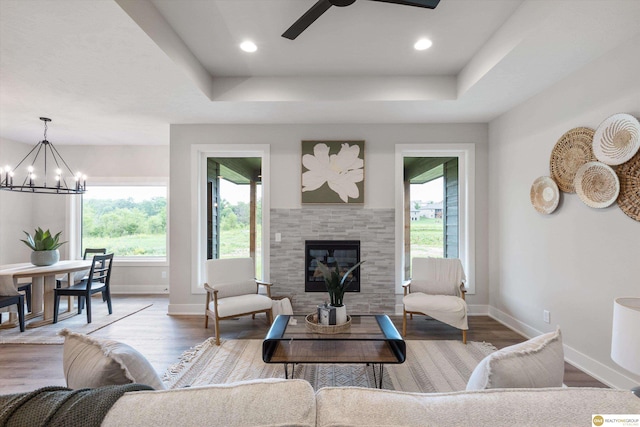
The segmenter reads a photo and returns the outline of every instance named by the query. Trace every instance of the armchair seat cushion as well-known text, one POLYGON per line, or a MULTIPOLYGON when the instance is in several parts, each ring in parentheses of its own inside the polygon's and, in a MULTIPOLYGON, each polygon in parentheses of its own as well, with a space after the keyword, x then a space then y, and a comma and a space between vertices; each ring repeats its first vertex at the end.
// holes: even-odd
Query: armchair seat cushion
MULTIPOLYGON (((248 313, 267 310, 272 308, 272 300, 268 296, 257 294, 249 294, 220 299, 218 301, 218 314, 220 318, 248 313)), ((213 301, 209 303, 209 309, 214 312, 214 303, 213 301)))
POLYGON ((406 312, 418 312, 432 317, 435 319, 448 324, 459 329, 468 330, 467 314, 467 307, 466 303, 463 299, 456 296, 448 295, 431 295, 420 292, 407 294, 403 299, 406 312))

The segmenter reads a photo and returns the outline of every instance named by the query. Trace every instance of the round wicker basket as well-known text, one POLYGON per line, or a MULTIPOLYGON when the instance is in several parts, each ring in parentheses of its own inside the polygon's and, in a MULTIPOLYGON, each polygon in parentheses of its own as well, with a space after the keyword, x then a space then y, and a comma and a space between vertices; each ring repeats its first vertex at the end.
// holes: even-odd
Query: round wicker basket
POLYGON ((631 160, 617 167, 616 172, 620 182, 620 192, 617 201, 620 208, 625 214, 636 221, 640 221, 640 152, 638 152, 631 160))
POLYGON ((575 185, 576 191, 581 200, 588 206, 594 208, 606 208, 616 201, 618 197, 620 189, 620 185, 618 177, 613 169, 609 166, 600 162, 589 162, 581 167, 576 174, 575 181, 575 185))
POLYGON ((536 179, 532 185, 530 192, 530 198, 533 206, 540 214, 550 214, 555 211, 558 205, 560 196, 558 187, 551 177, 545 176, 541 176, 536 179))
POLYGON ((640 148, 640 122, 635 117, 628 114, 621 113, 611 116, 606 119, 598 126, 593 139, 593 148, 594 154, 598 160, 608 165, 619 165, 628 161, 637 153, 640 148))
POLYGON ((342 333, 346 332, 350 330, 351 322, 351 316, 347 315, 347 322, 337 325, 323 325, 317 323, 317 313, 311 313, 306 316, 306 326, 308 330, 314 333, 323 334, 335 334, 342 333))
POLYGON ((575 193, 574 180, 577 170, 586 163, 596 160, 593 150, 593 143, 594 129, 583 127, 579 127, 567 131, 557 142, 552 151, 550 161, 550 168, 551 176, 558 186, 561 191, 569 193, 575 193))

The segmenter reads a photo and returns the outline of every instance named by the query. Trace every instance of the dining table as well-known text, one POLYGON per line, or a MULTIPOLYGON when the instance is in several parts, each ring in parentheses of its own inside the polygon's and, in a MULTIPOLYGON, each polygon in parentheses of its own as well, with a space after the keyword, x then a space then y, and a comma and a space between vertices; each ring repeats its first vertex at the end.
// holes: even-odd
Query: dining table
MULTIPOLYGON (((90 271, 92 260, 62 260, 50 266, 36 266, 30 263, 21 263, 0 265, 0 275, 4 275, 11 276, 17 289, 19 279, 30 278, 32 285, 32 299, 31 312, 26 319, 37 319, 31 321, 27 324, 27 328, 33 328, 53 323, 54 305, 54 290, 56 286, 56 277, 66 274, 68 279, 67 283, 73 283, 77 281, 76 276, 78 272, 90 271)), ((73 309, 73 300, 70 298, 66 313, 60 314, 59 319, 64 319, 77 314, 73 309)))

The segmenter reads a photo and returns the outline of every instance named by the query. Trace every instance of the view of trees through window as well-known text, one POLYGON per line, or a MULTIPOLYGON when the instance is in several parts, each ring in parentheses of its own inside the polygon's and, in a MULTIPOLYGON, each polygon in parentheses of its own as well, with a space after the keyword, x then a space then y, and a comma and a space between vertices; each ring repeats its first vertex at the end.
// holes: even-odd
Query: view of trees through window
MULTIPOLYGON (((221 204, 220 217, 220 258, 250 257, 250 244, 250 206, 249 202, 250 198, 248 185, 237 185, 225 180, 220 180, 220 187, 221 204)), ((258 186, 258 197, 256 209, 257 222, 256 227, 256 253, 255 260, 258 274, 261 270, 261 241, 262 205, 260 197, 262 187, 258 186)))
POLYGON ((167 199, 165 186, 91 186, 83 196, 82 209, 82 248, 107 248, 107 252, 113 252, 118 257, 166 257, 167 249, 167 199))
POLYGON ((442 258, 444 253, 444 238, 442 213, 443 201, 443 178, 438 178, 424 184, 412 184, 410 188, 411 202, 411 226, 410 230, 411 242, 411 257, 437 257, 442 258))

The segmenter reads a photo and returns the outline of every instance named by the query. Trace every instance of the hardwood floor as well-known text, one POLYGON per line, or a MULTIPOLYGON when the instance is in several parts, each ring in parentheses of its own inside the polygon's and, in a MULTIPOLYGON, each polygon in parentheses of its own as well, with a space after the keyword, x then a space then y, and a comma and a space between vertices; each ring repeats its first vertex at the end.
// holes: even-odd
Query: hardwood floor
MULTIPOLYGON (((114 311, 118 306, 118 301, 125 298, 153 304, 151 307, 92 333, 93 337, 113 339, 127 343, 142 353, 160 374, 177 361, 184 351, 213 335, 213 326, 204 329, 204 316, 167 316, 168 296, 113 296, 114 311)), ((0 348, 0 394, 24 392, 48 385, 65 385, 62 363, 62 345, 48 345, 2 344, 0 348)), ((468 340, 489 342, 500 348, 521 342, 526 339, 487 316, 470 316, 468 340)), ((234 339, 262 339, 269 328, 264 316, 259 316, 253 321, 250 316, 234 320, 221 321, 221 338, 234 339)), ((461 339, 460 331, 441 323, 416 315, 413 320, 408 321, 407 339, 461 339)), ((565 382, 568 386, 607 387, 569 364, 565 364, 565 382)), ((402 321, 401 316, 390 316, 399 331, 402 321)))

